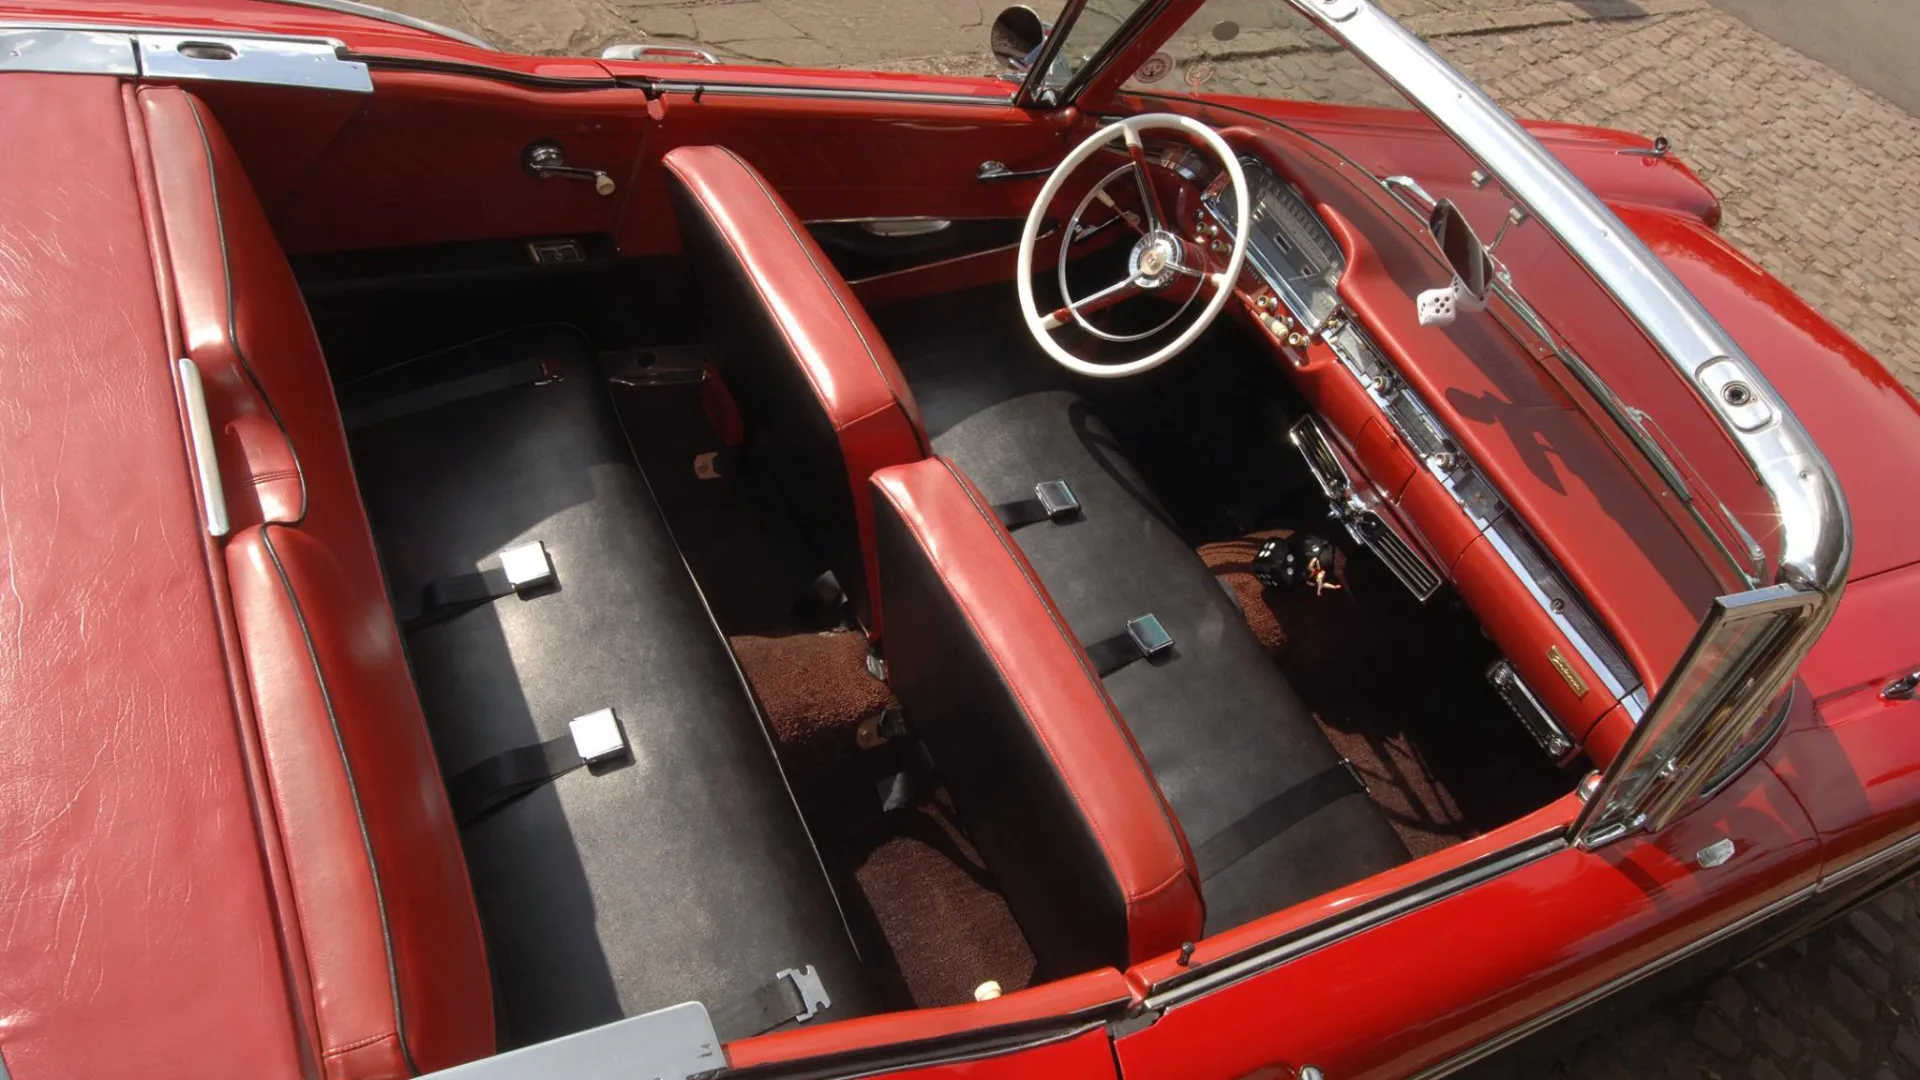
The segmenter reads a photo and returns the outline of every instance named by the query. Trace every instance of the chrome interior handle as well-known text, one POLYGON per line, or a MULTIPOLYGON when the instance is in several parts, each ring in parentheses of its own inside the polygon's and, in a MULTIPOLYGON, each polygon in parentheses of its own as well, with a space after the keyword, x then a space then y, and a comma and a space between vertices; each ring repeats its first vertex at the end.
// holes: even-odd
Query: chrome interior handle
POLYGON ((539 179, 562 178, 589 181, 598 195, 609 196, 616 190, 616 183, 605 171, 569 165, 559 144, 550 140, 541 140, 529 145, 523 153, 523 166, 530 173, 539 179))

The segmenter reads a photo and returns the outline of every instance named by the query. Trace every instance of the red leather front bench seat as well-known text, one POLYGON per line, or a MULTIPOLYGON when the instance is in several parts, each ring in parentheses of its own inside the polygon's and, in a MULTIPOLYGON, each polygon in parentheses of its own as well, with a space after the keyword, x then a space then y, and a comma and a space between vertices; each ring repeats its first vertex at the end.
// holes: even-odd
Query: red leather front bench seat
POLYGON ((888 347, 849 287, 790 209, 753 167, 722 146, 678 147, 663 158, 681 237, 700 297, 704 344, 739 408, 746 428, 749 468, 762 471, 783 494, 868 628, 879 633, 881 614, 872 602, 875 577, 868 479, 878 468, 923 459, 929 451, 918 407, 888 347))
POLYGON ((203 103, 176 88, 145 88, 137 95, 186 351, 204 382, 232 529, 224 550, 274 815, 262 823, 270 861, 283 864, 293 925, 285 929, 295 992, 329 1078, 402 1076, 461 1063, 494 1052, 494 1030, 487 961, 462 854, 410 679, 350 465, 328 375, 299 291, 237 157, 203 103))
POLYGON ((1183 832, 1094 668, 986 500, 949 462, 936 458, 879 471, 871 480, 882 597, 887 606, 889 682, 945 777, 973 839, 1040 961, 1039 977, 1058 977, 1104 966, 1125 967, 1200 939, 1205 919, 1200 884, 1183 832))

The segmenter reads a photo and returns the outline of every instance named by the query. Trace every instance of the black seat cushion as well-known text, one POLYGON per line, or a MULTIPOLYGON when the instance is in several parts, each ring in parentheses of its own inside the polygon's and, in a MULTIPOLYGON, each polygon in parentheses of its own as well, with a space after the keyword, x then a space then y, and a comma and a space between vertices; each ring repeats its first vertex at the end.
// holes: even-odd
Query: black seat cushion
POLYGON ((344 388, 347 416, 374 414, 365 401, 391 400, 394 391, 540 359, 559 381, 504 387, 352 431, 357 471, 391 587, 403 612, 430 580, 472 571, 502 549, 534 539, 547 545, 560 585, 545 595, 510 596, 407 635, 410 659, 444 775, 451 776, 496 753, 566 735, 569 719, 609 706, 615 710, 633 750, 632 762, 595 775, 576 770, 478 820, 462 833, 497 983, 503 1048, 537 1041, 685 1000, 722 1004, 769 982, 780 969, 816 964, 833 999, 832 1018, 862 1012, 861 974, 842 917, 748 691, 634 463, 586 341, 575 331, 552 327, 510 332, 344 388))
MULTIPOLYGON (((995 503, 1031 497, 1036 482, 1068 480, 1084 509, 1079 520, 1031 525, 1012 534, 1071 627, 1084 643, 1121 634, 1128 619, 1151 612, 1174 638, 1173 654, 1162 662, 1136 662, 1109 675, 1105 683, 1195 850, 1254 811, 1338 764, 1338 755, 1192 548, 1180 537, 1143 480, 1084 401, 1065 391, 1045 391, 998 402, 953 423, 933 439, 936 452, 952 460, 995 503)), ((1356 787, 1203 881, 1208 933, 1218 932, 1406 861, 1407 852, 1377 806, 1356 787)))

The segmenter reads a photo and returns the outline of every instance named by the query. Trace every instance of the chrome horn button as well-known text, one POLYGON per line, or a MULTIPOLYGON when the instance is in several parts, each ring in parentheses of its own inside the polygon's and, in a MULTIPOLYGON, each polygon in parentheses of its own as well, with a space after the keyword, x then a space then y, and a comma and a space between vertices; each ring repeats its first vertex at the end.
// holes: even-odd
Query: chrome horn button
POLYGON ((1153 230, 1136 242, 1129 255, 1128 269, 1135 283, 1143 288, 1159 288, 1170 282, 1180 269, 1181 242, 1177 236, 1164 230, 1153 230))

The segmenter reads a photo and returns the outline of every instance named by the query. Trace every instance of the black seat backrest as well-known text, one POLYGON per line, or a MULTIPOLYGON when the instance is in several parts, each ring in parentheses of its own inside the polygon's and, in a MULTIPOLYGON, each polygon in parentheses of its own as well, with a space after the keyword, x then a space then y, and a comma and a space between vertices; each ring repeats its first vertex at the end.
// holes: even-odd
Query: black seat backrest
POLYGON ((874 470, 925 457, 926 443, 916 406, 889 350, 857 300, 789 208, 753 169, 730 151, 717 147, 681 147, 664 158, 683 243, 701 299, 705 344, 742 414, 749 446, 748 467, 768 473, 789 501, 862 618, 878 631, 872 607, 871 509, 864 487, 874 470))
POLYGON ((1090 662, 984 500, 949 463, 937 458, 882 471, 873 480, 883 601, 887 607, 889 679, 911 722, 928 743, 974 840, 1048 977, 1140 962, 1197 939, 1205 920, 1198 882, 1179 827, 1090 662))

